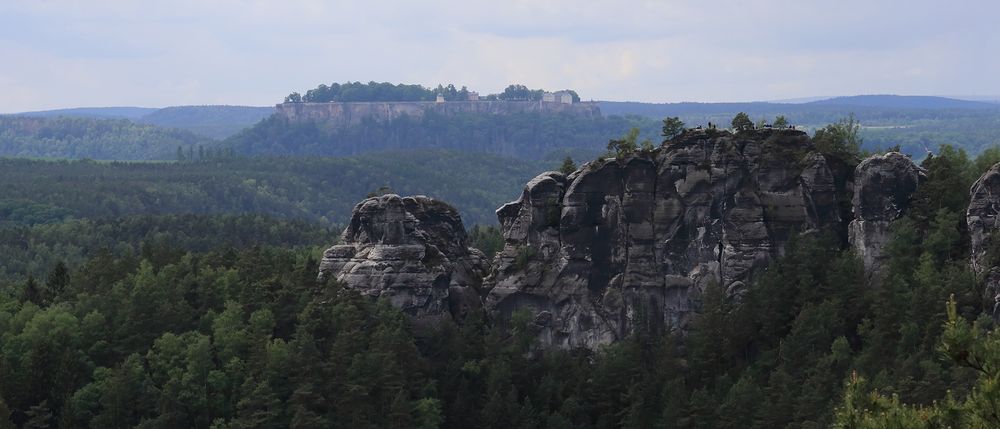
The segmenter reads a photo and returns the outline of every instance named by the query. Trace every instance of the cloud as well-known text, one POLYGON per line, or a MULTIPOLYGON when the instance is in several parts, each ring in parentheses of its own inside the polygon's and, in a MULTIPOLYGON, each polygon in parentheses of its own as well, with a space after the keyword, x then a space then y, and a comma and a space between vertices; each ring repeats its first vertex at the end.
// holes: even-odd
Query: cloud
POLYGON ((965 1, 958 5, 935 1, 877 2, 854 0, 831 2, 779 0, 657 1, 552 0, 403 2, 378 0, 348 1, 179 0, 170 2, 114 0, 15 2, 0 3, 0 94, 0 112, 88 105, 273 104, 293 90, 305 90, 321 83, 374 80, 426 84, 453 83, 490 93, 514 82, 536 87, 577 89, 584 98, 649 101, 728 101, 779 99, 825 94, 891 93, 918 94, 1000 94, 1000 62, 994 51, 1000 40, 994 21, 1000 9, 992 0, 965 1))

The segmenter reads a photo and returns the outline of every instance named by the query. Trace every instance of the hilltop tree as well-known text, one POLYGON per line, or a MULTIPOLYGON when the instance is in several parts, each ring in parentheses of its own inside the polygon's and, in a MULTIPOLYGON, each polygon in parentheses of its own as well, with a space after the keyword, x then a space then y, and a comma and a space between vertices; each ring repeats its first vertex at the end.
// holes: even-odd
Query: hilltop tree
POLYGON ((302 95, 297 92, 292 92, 292 93, 287 96, 286 96, 284 101, 287 103, 298 103, 302 102, 302 95))
POLYGON ((744 112, 739 112, 733 119, 731 124, 733 129, 737 131, 744 131, 753 129, 754 125, 752 121, 748 115, 744 112))
POLYGON ((677 117, 669 117, 664 119, 663 118, 662 134, 660 134, 664 137, 665 141, 669 140, 683 132, 685 123, 677 117))
POLYGON ((861 146, 864 140, 859 136, 860 128, 860 124, 852 115, 816 131, 813 139, 818 150, 825 155, 832 156, 847 160, 856 160, 860 159, 861 151, 861 146))
POLYGON ((568 156, 564 159, 559 171, 567 175, 568 175, 575 171, 576 171, 577 167, 572 158, 568 156))
POLYGON ((773 125, 776 128, 784 128, 788 126, 788 122, 784 115, 780 115, 775 118, 773 125))
POLYGON ((544 91, 540 90, 532 90, 523 85, 517 84, 512 84, 505 88, 505 90, 497 96, 500 100, 509 101, 533 101, 540 100, 544 91))
POLYGON ((614 139, 610 140, 607 147, 609 151, 614 151, 615 157, 620 158, 632 154, 639 148, 638 138, 640 132, 638 128, 632 128, 627 133, 627 134, 620 139, 614 139))

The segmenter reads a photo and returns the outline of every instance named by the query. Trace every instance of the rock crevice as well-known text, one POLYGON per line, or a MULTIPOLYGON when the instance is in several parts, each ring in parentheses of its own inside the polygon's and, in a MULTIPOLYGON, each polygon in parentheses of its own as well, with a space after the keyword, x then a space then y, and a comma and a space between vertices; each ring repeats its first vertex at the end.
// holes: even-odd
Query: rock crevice
POLYGON ((464 226, 457 211, 447 204, 424 196, 402 197, 394 194, 365 199, 354 208, 350 223, 341 236, 341 243, 326 250, 320 265, 320 280, 332 278, 365 295, 389 300, 392 304, 422 323, 430 323, 462 317, 467 311, 480 308, 479 289, 489 266, 482 252, 467 246, 464 226))
POLYGON ((591 162, 568 177, 556 172, 543 173, 528 183, 519 199, 497 210, 506 244, 494 261, 494 269, 485 282, 487 309, 501 321, 517 310, 535 314, 546 346, 591 348, 625 337, 639 323, 652 330, 683 326, 699 306, 701 293, 712 283, 725 288, 733 298, 741 295, 753 273, 782 252, 785 243, 797 232, 836 227, 840 224, 833 176, 805 133, 794 131, 766 131, 732 134, 725 132, 688 132, 664 148, 635 156, 591 162))

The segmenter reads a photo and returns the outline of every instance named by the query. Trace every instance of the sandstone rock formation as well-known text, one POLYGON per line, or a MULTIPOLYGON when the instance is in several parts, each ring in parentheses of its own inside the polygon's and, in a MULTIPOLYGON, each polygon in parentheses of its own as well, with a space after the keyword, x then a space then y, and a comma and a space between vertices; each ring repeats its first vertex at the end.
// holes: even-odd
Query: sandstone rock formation
POLYGON ((984 297, 989 305, 985 308, 991 308, 994 319, 1000 319, 1000 269, 997 265, 997 251, 1000 247, 996 241, 1000 236, 996 234, 1000 227, 1000 164, 996 164, 977 180, 970 189, 970 203, 967 213, 967 223, 971 241, 971 268, 977 274, 983 276, 985 282, 984 297))
POLYGON ((741 294, 753 273, 781 253, 786 242, 796 233, 840 225, 834 180, 823 156, 813 150, 809 136, 799 131, 759 131, 736 134, 712 130, 687 132, 662 149, 621 159, 595 161, 568 176, 555 172, 543 173, 528 183, 519 199, 497 210, 506 244, 494 261, 494 269, 485 282, 488 309, 501 321, 517 310, 530 311, 541 330, 542 344, 558 347, 594 347, 624 337, 640 322, 657 329, 684 325, 691 312, 698 308, 701 292, 712 282, 726 288, 731 297, 741 294))
POLYGON ((889 228, 892 223, 904 214, 921 182, 927 174, 908 157, 898 152, 890 152, 883 155, 875 155, 864 160, 856 167, 854 175, 853 213, 854 217, 849 226, 849 241, 862 261, 869 279, 876 282, 884 261, 883 248, 889 241, 889 228))
POLYGON ((354 208, 350 223, 341 236, 342 244, 335 245, 325 251, 320 267, 320 279, 334 278, 365 295, 384 298, 421 322, 433 322, 461 316, 464 312, 481 306, 478 289, 489 267, 482 252, 467 246, 465 230, 458 212, 447 204, 424 196, 402 197, 394 194, 365 199, 354 208))
POLYGON ((317 121, 334 128, 341 128, 358 124, 367 119, 382 121, 396 119, 404 115, 413 118, 423 117, 428 111, 444 115, 471 114, 506 114, 539 112, 562 113, 577 115, 587 118, 601 118, 601 112, 597 104, 587 102, 570 104, 535 101, 451 101, 443 103, 414 101, 410 102, 398 102, 341 102, 319 103, 284 103, 276 105, 276 114, 293 122, 317 121))

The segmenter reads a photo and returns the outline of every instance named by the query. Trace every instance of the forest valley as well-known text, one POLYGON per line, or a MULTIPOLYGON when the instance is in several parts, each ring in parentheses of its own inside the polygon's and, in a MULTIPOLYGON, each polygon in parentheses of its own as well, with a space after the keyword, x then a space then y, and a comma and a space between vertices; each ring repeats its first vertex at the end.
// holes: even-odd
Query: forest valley
MULTIPOLYGON (((1000 338, 982 298, 981 280, 969 269, 969 235, 964 221, 971 183, 1000 159, 995 149, 971 160, 962 150, 946 146, 921 163, 928 174, 905 217, 893 223, 880 286, 867 287, 861 260, 834 235, 798 235, 736 303, 719 287, 708 287, 685 335, 637 330, 628 338, 595 350, 540 350, 530 315, 518 313, 502 328, 480 313, 417 335, 409 318, 386 302, 371 300, 333 281, 316 283, 321 246, 330 244, 339 230, 315 217, 300 220, 283 205, 260 206, 271 214, 236 215, 224 207, 186 215, 131 210, 133 205, 165 203, 124 197, 114 200, 115 209, 74 203, 95 217, 74 218, 51 208, 60 200, 50 194, 31 212, 0 224, 0 428, 96 427, 107 428, 513 428, 889 428, 1000 427, 1000 338)), ((472 245, 492 255, 504 244, 496 227, 476 227, 470 232, 472 245)), ((859 148, 839 139, 829 152, 858 164, 859 148)), ((181 202, 188 190, 167 180, 147 182, 181 202)), ((51 163, 49 178, 79 165, 51 163)), ((25 192, 7 213, 32 201, 33 193, 25 192)), ((219 196, 227 195, 225 182, 215 184, 219 196)), ((80 185, 81 192, 98 192, 94 185, 80 185)))

